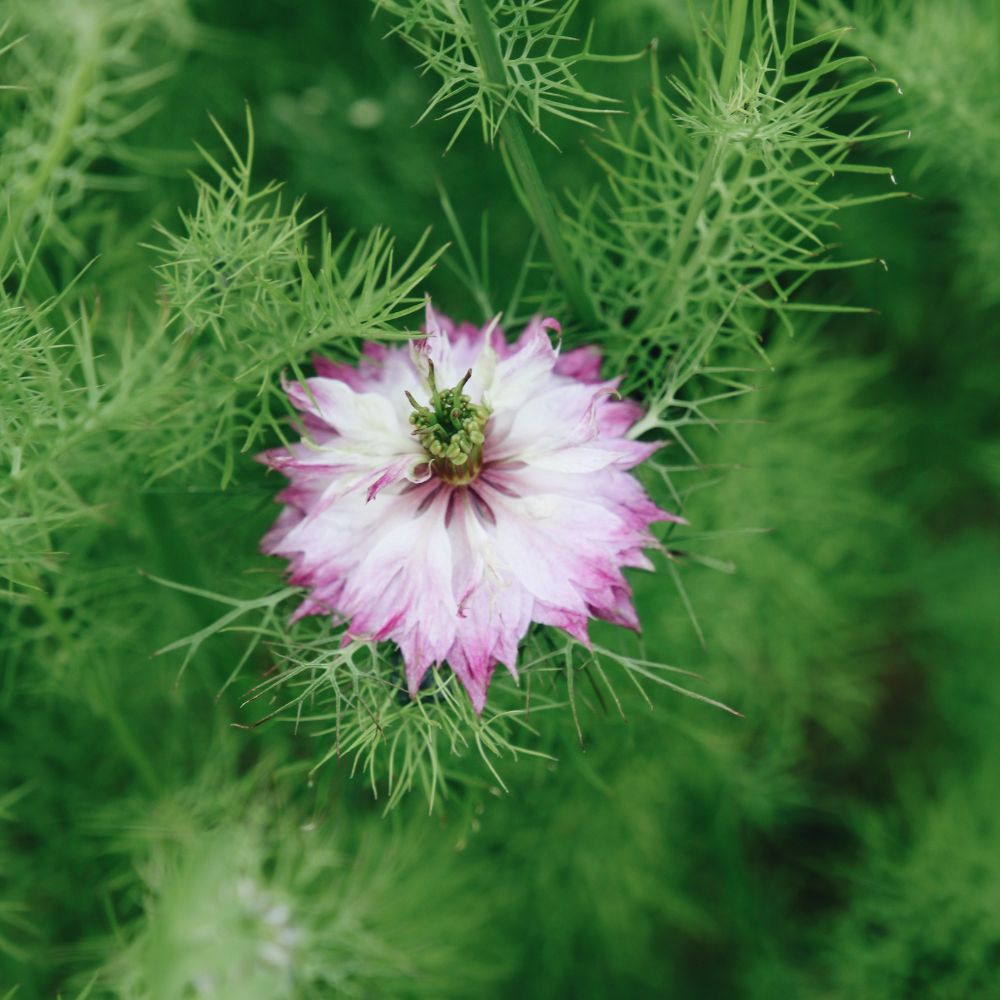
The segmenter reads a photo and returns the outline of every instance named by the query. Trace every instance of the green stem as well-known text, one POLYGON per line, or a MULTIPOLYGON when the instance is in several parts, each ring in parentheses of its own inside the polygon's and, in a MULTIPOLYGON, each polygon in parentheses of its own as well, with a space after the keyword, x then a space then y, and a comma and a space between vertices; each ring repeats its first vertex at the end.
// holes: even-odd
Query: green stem
MULTIPOLYGON (((596 325, 598 318, 592 302, 573 262, 561 233, 554 208, 520 122, 509 109, 503 116, 499 129, 516 177, 511 177, 515 187, 521 189, 529 211, 542 237, 571 307, 581 321, 588 325, 596 325)), ((472 29, 481 69, 489 86, 505 96, 508 88, 507 76, 492 19, 484 0, 463 0, 472 29)))
POLYGON ((732 0, 729 23, 726 38, 726 47, 719 82, 720 93, 725 97, 732 88, 735 81, 735 76, 740 60, 748 4, 747 0, 732 0))
POLYGON ((26 189, 18 192, 12 202, 10 214, 0 237, 0 272, 6 267, 8 256, 28 215, 36 206, 36 202, 45 192, 53 176, 72 148, 73 133, 84 113, 94 80, 100 68, 101 38, 98 23, 88 21, 87 28, 78 38, 78 60, 73 74, 65 79, 61 92, 61 102, 55 125, 45 155, 33 173, 26 189))
MULTIPOLYGON (((696 180, 682 223, 663 272, 636 320, 637 328, 642 329, 662 313, 664 304, 673 289, 679 270, 687 254, 694 230, 724 155, 724 140, 717 139, 712 143, 696 180)), ((720 80, 720 92, 724 97, 732 87, 740 60, 747 9, 747 0, 733 0, 731 8, 720 80)))
POLYGON ((721 158, 721 145, 717 140, 712 146, 700 170, 678 233, 660 278, 637 317, 635 325, 640 330, 652 323, 654 319, 662 313, 665 301, 674 287, 678 271, 686 254, 699 216, 703 208, 721 158))

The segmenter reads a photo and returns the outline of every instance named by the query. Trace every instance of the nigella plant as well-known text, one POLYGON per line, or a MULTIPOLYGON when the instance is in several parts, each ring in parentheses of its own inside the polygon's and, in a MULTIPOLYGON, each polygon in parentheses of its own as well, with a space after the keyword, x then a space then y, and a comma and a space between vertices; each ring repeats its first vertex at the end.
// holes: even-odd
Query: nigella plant
POLYGON ((996 997, 1000 948, 1000 674, 983 649, 1000 648, 995 579, 1000 553, 1000 338, 990 336, 1000 312, 1000 3, 994 0, 394 0, 276 3, 235 0, 1 0, 0 5, 0 1000, 442 1000, 621 996, 996 997))
POLYGON ((219 621, 165 647, 185 650, 185 664, 213 636, 240 628, 248 638, 231 677, 252 663, 262 669, 246 695, 247 726, 284 716, 328 739, 319 762, 343 757, 395 800, 417 783, 429 794, 466 774, 460 761, 471 749, 503 785, 495 760, 521 752, 553 756, 562 741, 549 719, 568 712, 580 742, 598 717, 643 709, 651 683, 720 705, 679 677, 669 648, 646 648, 632 594, 635 568, 661 573, 657 603, 703 632, 684 580, 690 567, 731 568, 726 560, 703 551, 697 492, 711 482, 699 456, 707 434, 724 431, 730 402, 753 389, 769 368, 768 341, 801 330, 801 317, 863 307, 815 300, 811 278, 878 259, 840 260, 828 236, 840 211, 897 196, 889 167, 858 159, 869 142, 897 137, 854 115, 874 87, 895 91, 860 55, 841 55, 839 29, 804 30, 796 7, 732 0, 694 18, 694 59, 664 87, 658 47, 608 57, 573 39, 577 3, 527 4, 510 0, 379 0, 379 14, 441 80, 427 107, 454 121, 449 150, 475 118, 527 214, 523 256, 497 281, 485 221, 477 260, 445 188, 440 203, 455 249, 398 257, 385 233, 336 244, 325 231, 317 246, 273 185, 255 192, 251 182, 252 140, 245 156, 223 135, 235 167, 209 160, 219 182, 198 181, 199 202, 180 235, 166 230, 161 269, 173 327, 208 359, 184 372, 218 402, 210 409, 175 404, 166 449, 170 470, 213 461, 227 486, 268 438, 263 463, 287 477, 280 516, 264 540, 265 553, 285 560, 289 586, 242 598, 186 587, 227 606, 219 621), (600 173, 590 187, 558 191, 559 153, 578 129, 600 173), (583 74, 644 93, 632 103, 598 95, 583 74), (475 323, 456 323, 426 304, 429 290, 447 312, 475 302, 475 323), (433 268, 440 258, 456 280, 442 283, 433 268), (859 177, 858 186, 827 183, 840 173, 859 177), (546 147, 549 170, 535 158, 546 147))
POLYGON ((345 639, 391 640, 402 652, 410 695, 415 697, 429 667, 447 664, 458 675, 478 713, 482 712, 494 667, 500 662, 516 677, 520 643, 532 622, 556 626, 587 646, 590 617, 639 628, 623 567, 653 568, 642 549, 656 545, 649 524, 683 519, 659 509, 629 471, 659 447, 629 439, 628 430, 644 412, 635 402, 617 398, 618 379, 600 378, 600 351, 585 346, 560 354, 548 335, 559 330, 557 321, 535 317, 511 345, 495 319, 482 327, 454 323, 428 306, 425 336, 407 348, 367 344, 358 368, 316 358, 317 377, 286 385, 290 399, 302 413, 309 438, 266 454, 263 460, 292 481, 279 497, 287 506, 263 545, 267 552, 291 558, 291 582, 309 591, 294 617, 319 613, 347 623, 345 639))

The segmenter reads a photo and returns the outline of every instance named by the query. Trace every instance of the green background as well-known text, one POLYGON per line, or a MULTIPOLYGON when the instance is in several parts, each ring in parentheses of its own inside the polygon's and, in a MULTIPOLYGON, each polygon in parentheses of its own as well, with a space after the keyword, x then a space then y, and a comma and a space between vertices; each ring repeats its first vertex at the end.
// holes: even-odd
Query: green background
MULTIPOLYGON (((647 647, 703 677, 697 689, 740 710, 739 719, 663 690, 587 723, 582 748, 568 714, 545 734, 558 762, 523 756, 503 766, 507 792, 476 768, 432 815, 417 792, 388 813, 343 761, 309 774, 321 736, 280 723, 242 731, 241 682, 216 699, 239 648, 223 638, 177 680, 178 660, 149 654, 212 620, 205 601, 152 584, 135 570, 218 591, 268 565, 254 551, 273 514, 273 482, 251 468, 226 492, 211 475, 147 488, 129 471, 140 418, 113 425, 96 451, 72 443, 64 463, 81 506, 108 495, 102 476, 121 483, 122 502, 61 533, 43 574, 53 613, 10 591, 0 626, 0 996, 244 997, 394 996, 955 998, 1000 996, 1000 692, 997 560, 1000 189, 1000 21, 988 2, 894 2, 858 8, 854 44, 900 82, 904 93, 868 97, 868 112, 913 134, 878 154, 918 198, 869 205, 840 220, 843 258, 880 257, 888 264, 841 272, 824 289, 836 299, 878 311, 803 324, 793 339, 777 333, 767 347, 775 368, 730 407, 723 430, 698 439, 704 461, 720 471, 692 508, 708 554, 736 565, 734 574, 684 570, 704 645, 666 575, 634 577, 647 647)), ((177 209, 194 203, 188 170, 202 170, 194 142, 225 156, 209 115, 241 146, 247 103, 255 118, 257 182, 277 179, 338 234, 386 225, 406 252, 430 225, 433 246, 452 239, 438 185, 473 240, 487 212, 491 292, 503 302, 515 283, 532 230, 496 154, 471 126, 445 155, 451 123, 419 119, 436 84, 416 71, 416 56, 365 3, 198 2, 189 11, 160 0, 126 6, 140 38, 130 56, 111 50, 128 28, 109 28, 100 59, 136 70, 170 67, 120 111, 154 100, 147 118, 119 138, 97 137, 91 171, 108 180, 75 198, 67 166, 65 232, 54 226, 41 253, 57 288, 95 256, 79 287, 80 302, 139 332, 157 304, 153 223, 176 228, 177 209)), ((15 3, 5 40, 26 34, 24 61, 7 60, 6 84, 91 87, 69 74, 87 22, 108 16, 108 4, 15 3)), ((590 0, 578 20, 596 19, 595 48, 632 53, 657 36, 663 71, 678 69, 694 40, 685 5, 667 0, 590 0)), ((571 126, 537 152, 551 190, 578 189, 600 175, 571 126)), ((475 300, 446 266, 437 266, 425 288, 449 315, 480 319, 475 300)), ((648 85, 642 62, 587 69, 587 85, 624 97, 648 85)), ((15 208, 32 181, 8 155, 3 171, 15 208)), ((12 91, 4 121, 15 130, 22 107, 12 91)), ((204 393, 187 405, 211 410, 204 393)))

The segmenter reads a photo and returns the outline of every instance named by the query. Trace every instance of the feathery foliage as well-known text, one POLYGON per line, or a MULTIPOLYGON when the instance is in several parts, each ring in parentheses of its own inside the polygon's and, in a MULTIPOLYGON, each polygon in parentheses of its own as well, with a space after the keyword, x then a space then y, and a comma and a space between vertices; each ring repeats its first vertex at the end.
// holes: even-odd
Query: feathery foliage
POLYGON ((989 995, 996 974, 996 673, 997 371, 998 12, 988 0, 756 0, 687 4, 670 0, 395 0, 371 4, 10 0, 0 41, 0 735, 0 997, 463 996, 941 996, 989 995), (353 363, 364 340, 399 342, 416 334, 425 293, 455 318, 487 319, 501 302, 509 329, 541 309, 563 320, 565 346, 596 343, 627 394, 651 410, 637 434, 670 442, 640 473, 649 491, 691 523, 661 529, 656 573, 632 576, 643 635, 597 625, 591 651, 544 627, 531 630, 520 653, 521 683, 497 677, 481 720, 446 669, 409 702, 393 647, 342 640, 330 621, 287 622, 298 596, 258 552, 278 487, 252 454, 296 434, 280 381, 308 373, 314 351, 353 363))
POLYGON ((276 184, 252 191, 253 127, 248 113, 248 149, 244 155, 222 134, 233 164, 228 168, 204 154, 216 176, 215 185, 196 177, 197 203, 193 213, 182 213, 183 234, 175 235, 163 228, 162 262, 158 267, 171 313, 168 322, 186 354, 186 395, 164 416, 170 428, 156 457, 156 476, 168 476, 183 467, 208 458, 220 466, 223 487, 231 480, 238 458, 278 432, 290 411, 277 379, 284 370, 301 377, 301 365, 321 346, 336 356, 356 361, 363 339, 400 339, 395 324, 419 310, 424 302, 418 291, 439 254, 423 254, 422 242, 402 260, 396 259, 393 241, 384 230, 375 230, 362 241, 348 237, 336 242, 323 227, 314 260, 307 231, 311 220, 299 218, 299 202, 285 210, 276 184), (188 406, 190 394, 215 400, 210 410, 188 406))
MULTIPOLYGON (((760 345, 774 313, 783 331, 794 330, 792 316, 824 311, 859 312, 859 307, 803 302, 800 291, 808 277, 868 261, 834 259, 824 235, 834 213, 891 196, 888 191, 822 197, 819 189, 839 173, 876 175, 888 186, 889 168, 858 163, 848 157, 861 144, 884 137, 862 119, 844 134, 831 127, 860 96, 891 83, 873 74, 867 60, 837 54, 840 31, 800 40, 794 11, 781 27, 773 7, 753 6, 747 32, 747 6, 735 3, 725 24, 710 23, 688 83, 674 82, 677 98, 665 98, 655 57, 650 61, 654 85, 650 108, 638 107, 628 134, 612 129, 607 156, 598 155, 606 181, 576 203, 570 217, 557 215, 519 124, 504 115, 517 99, 497 111, 490 94, 519 92, 519 83, 496 84, 498 68, 512 72, 498 53, 532 45, 533 32, 550 32, 547 59, 563 59, 564 75, 573 72, 572 56, 558 56, 575 4, 534 12, 557 15, 559 21, 532 21, 526 7, 511 21, 509 8, 419 2, 388 6, 402 32, 445 80, 448 93, 464 94, 463 121, 478 110, 488 139, 502 135, 512 179, 549 251, 551 268, 561 278, 571 301, 582 291, 603 317, 589 337, 607 350, 611 370, 625 373, 625 390, 640 394, 651 410, 633 433, 662 435, 681 445, 682 458, 652 466, 670 504, 685 502, 693 487, 674 482, 681 474, 697 475, 701 461, 688 440, 690 428, 726 422, 722 404, 750 390, 749 372, 767 359, 760 345), (795 69, 795 58, 812 60, 810 68, 795 69), (470 71, 459 75, 456 60, 470 71)), ((271 619, 261 630, 275 649, 278 671, 250 696, 273 698, 266 715, 289 715, 316 728, 334 745, 321 759, 344 756, 389 782, 389 803, 417 782, 431 799, 452 771, 442 760, 474 745, 498 779, 492 758, 520 753, 526 747, 511 729, 539 711, 528 688, 511 704, 493 705, 481 722, 462 709, 448 682, 439 683, 429 705, 398 705, 399 671, 371 648, 336 648, 334 639, 275 635, 271 619)), ((544 695, 568 705, 581 738, 582 683, 622 711, 618 679, 649 680, 692 693, 668 678, 678 667, 631 646, 589 652, 557 637, 552 648, 530 642, 522 658, 533 674, 561 679, 561 688, 544 695)), ((222 171, 222 195, 202 187, 200 227, 189 225, 190 239, 227 227, 226 187, 248 191, 222 171)), ((216 302, 240 302, 241 266, 235 267, 236 286, 194 296, 200 325, 213 325, 216 302)), ((667 568, 687 601, 672 551, 681 544, 688 560, 698 561, 699 534, 680 535, 671 528, 664 537, 667 568)), ((253 275, 249 269, 244 282, 255 303, 277 281, 253 275)), ((538 284, 525 292, 551 309, 554 291, 538 284)), ((177 250, 185 271, 194 253, 177 250)), ((339 330, 321 328, 324 342, 339 330)), ((479 285, 477 297, 486 302, 489 292, 479 285)), ((197 273, 216 277, 204 264, 197 273)), ((232 611, 217 626, 228 628, 232 611)), ((205 259, 221 258, 213 247, 205 259)), ((250 260, 266 260, 251 249, 250 260)))
POLYGON ((112 826, 112 852, 134 860, 140 879, 119 904, 143 914, 121 930, 126 943, 102 972, 101 980, 117 997, 168 1000, 194 995, 259 997, 264 1000, 337 996, 464 996, 482 987, 502 965, 495 949, 484 948, 477 963, 466 963, 464 973, 455 973, 464 951, 480 941, 486 921, 455 909, 445 921, 425 921, 421 898, 434 897, 444 904, 466 890, 468 875, 454 869, 442 877, 448 846, 428 836, 405 837, 374 818, 349 826, 341 815, 322 806, 304 815, 258 773, 234 781, 232 776, 209 772, 202 783, 160 803, 154 813, 122 837, 112 826), (404 881, 422 889, 401 900, 396 887, 404 881), (230 823, 237 810, 241 820, 230 823))

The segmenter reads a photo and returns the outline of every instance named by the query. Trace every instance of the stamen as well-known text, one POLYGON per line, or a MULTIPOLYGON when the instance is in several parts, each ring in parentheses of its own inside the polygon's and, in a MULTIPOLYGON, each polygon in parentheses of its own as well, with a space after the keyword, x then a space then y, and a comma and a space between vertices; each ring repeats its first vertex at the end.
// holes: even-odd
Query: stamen
POLYGON ((490 415, 489 408, 481 404, 475 404, 462 392, 473 374, 470 368, 454 388, 438 390, 433 363, 429 363, 427 381, 431 392, 430 405, 424 406, 418 403, 409 391, 404 392, 414 411, 410 416, 413 431, 431 459, 432 471, 445 481, 457 485, 463 485, 476 478, 482 463, 482 447, 485 440, 484 430, 490 415))

